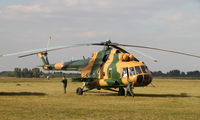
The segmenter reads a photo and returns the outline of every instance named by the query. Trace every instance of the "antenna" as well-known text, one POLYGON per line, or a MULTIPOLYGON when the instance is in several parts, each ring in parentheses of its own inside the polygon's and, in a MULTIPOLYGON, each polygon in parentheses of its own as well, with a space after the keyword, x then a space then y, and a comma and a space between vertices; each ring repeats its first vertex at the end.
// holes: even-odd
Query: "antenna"
POLYGON ((111 32, 107 32, 106 37, 107 40, 111 40, 111 36, 112 36, 111 32))
POLYGON ((49 60, 47 56, 49 54, 47 52, 50 45, 50 42, 52 38, 50 35, 46 48, 46 53, 45 51, 44 55, 46 59, 47 64, 49 64, 49 60))
POLYGON ((73 55, 71 58, 71 61, 75 60, 74 59, 73 55))
POLYGON ((52 37, 50 35, 47 45, 46 49, 47 51, 50 45, 50 41, 52 40, 52 37))

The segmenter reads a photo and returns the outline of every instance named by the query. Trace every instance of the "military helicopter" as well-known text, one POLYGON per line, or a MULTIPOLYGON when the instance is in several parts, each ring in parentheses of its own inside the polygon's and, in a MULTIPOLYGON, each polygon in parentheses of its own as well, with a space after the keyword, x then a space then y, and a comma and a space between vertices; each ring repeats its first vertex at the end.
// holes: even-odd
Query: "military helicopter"
POLYGON ((117 92, 119 96, 134 96, 133 89, 135 87, 140 87, 149 85, 152 81, 152 75, 145 63, 139 60, 133 55, 121 47, 126 47, 141 48, 154 50, 167 52, 184 55, 193 57, 200 58, 200 56, 198 56, 186 53, 175 51, 162 49, 158 48, 143 46, 131 45, 127 45, 123 44, 113 43, 109 40, 109 41, 98 43, 84 44, 80 44, 69 46, 61 46, 35 50, 19 52, 17 53, 0 55, 2 57, 23 54, 19 58, 25 57, 36 54, 43 62, 42 68, 45 70, 73 71, 80 71, 81 75, 81 78, 75 78, 76 80, 84 83, 82 87, 78 87, 76 91, 77 95, 83 95, 83 93, 91 90, 96 89, 100 90, 103 89, 112 91, 117 92), (90 58, 65 62, 56 63, 54 64, 50 64, 48 58, 48 52, 51 51, 69 48, 76 47, 80 46, 103 46, 103 50, 93 53, 90 58))

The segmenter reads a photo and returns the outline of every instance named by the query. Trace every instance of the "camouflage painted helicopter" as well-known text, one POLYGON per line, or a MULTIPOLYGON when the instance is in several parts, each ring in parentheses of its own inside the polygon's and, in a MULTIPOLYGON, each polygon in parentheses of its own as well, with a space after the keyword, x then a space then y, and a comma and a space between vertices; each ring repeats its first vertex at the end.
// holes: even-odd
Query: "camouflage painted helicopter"
POLYGON ((83 93, 94 89, 99 89, 97 90, 103 89, 118 92, 118 95, 122 96, 126 95, 127 96, 134 96, 133 89, 135 87, 148 86, 152 81, 152 75, 145 63, 139 60, 134 56, 121 47, 129 47, 149 49, 167 52, 179 54, 193 57, 200 58, 200 56, 193 55, 181 52, 174 51, 157 48, 143 46, 131 45, 127 45, 110 42, 112 41, 107 41, 107 42, 87 44, 79 44, 71 46, 65 46, 53 47, 44 49, 40 49, 29 51, 19 52, 19 53, 0 55, 3 56, 8 56, 24 54, 18 57, 24 57, 37 54, 41 59, 43 63, 42 67, 45 70, 80 71, 81 73, 81 78, 75 78, 75 79, 84 83, 82 87, 77 88, 76 93, 81 96, 83 93), (48 58, 48 52, 61 49, 82 46, 92 46, 90 45, 101 46, 105 47, 101 51, 95 52, 91 55, 91 58, 72 61, 53 64, 50 64, 48 58))

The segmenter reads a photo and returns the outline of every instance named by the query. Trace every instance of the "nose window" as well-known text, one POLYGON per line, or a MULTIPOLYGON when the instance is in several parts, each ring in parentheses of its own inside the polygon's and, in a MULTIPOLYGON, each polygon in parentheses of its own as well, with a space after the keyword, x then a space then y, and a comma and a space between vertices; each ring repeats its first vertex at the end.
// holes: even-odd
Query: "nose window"
POLYGON ((149 71, 147 67, 148 66, 141 66, 141 68, 144 74, 145 73, 149 73, 149 71))
POLYGON ((139 66, 137 66, 135 67, 136 73, 137 74, 141 74, 142 72, 139 66))

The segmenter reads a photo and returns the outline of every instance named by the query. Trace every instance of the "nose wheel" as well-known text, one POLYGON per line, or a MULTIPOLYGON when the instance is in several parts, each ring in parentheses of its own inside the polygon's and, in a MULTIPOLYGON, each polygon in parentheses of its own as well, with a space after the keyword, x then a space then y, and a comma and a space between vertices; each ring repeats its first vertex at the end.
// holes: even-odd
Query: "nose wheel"
POLYGON ((80 86, 78 89, 77 87, 76 94, 79 95, 83 95, 83 90, 80 86))

